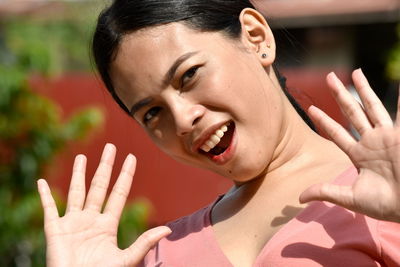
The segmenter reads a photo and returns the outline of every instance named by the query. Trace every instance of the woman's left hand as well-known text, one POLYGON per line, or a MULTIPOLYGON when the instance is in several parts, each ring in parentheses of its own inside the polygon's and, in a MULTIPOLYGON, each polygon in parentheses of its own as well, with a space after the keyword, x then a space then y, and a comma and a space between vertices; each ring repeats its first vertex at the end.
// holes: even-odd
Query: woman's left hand
POLYGON ((334 73, 327 75, 327 81, 336 100, 346 116, 360 135, 359 141, 355 140, 345 129, 322 111, 315 107, 309 108, 309 114, 330 136, 333 141, 348 155, 360 173, 352 186, 340 186, 326 183, 313 185, 301 194, 300 199, 302 203, 316 200, 327 201, 381 220, 400 222, 400 101, 399 101, 396 120, 394 123, 383 105, 371 88, 361 70, 355 70, 352 76, 354 84, 363 104, 363 107, 355 100, 334 73))

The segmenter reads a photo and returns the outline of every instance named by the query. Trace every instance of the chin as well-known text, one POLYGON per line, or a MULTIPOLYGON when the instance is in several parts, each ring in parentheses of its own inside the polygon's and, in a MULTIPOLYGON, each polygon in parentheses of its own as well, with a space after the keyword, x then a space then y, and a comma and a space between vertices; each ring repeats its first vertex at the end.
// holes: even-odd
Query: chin
POLYGON ((216 170, 212 170, 212 171, 229 179, 236 183, 245 183, 259 178, 265 175, 266 173, 267 165, 263 164, 245 164, 247 165, 239 164, 232 164, 235 166, 232 168, 227 167, 222 169, 216 170))

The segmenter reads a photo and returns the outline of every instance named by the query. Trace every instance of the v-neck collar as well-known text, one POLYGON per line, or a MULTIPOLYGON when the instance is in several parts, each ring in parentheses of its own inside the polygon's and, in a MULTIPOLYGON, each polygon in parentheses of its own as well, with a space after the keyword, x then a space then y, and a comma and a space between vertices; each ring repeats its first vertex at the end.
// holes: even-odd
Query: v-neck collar
MULTIPOLYGON (((205 232, 204 233, 209 241, 209 245, 213 247, 213 251, 220 253, 220 259, 225 264, 222 266, 234 266, 230 261, 221 248, 217 241, 213 227, 211 221, 211 214, 212 210, 217 203, 222 199, 224 195, 220 195, 207 209, 204 213, 205 232)), ((252 265, 253 267, 266 265, 262 262, 263 258, 263 255, 267 254, 271 250, 271 246, 276 242, 278 242, 279 238, 286 230, 288 228, 290 229, 292 224, 296 223, 301 216, 310 209, 314 206, 320 204, 320 202, 313 202, 310 204, 301 211, 293 218, 279 229, 266 243, 260 251, 252 265)), ((354 172, 356 167, 352 166, 344 171, 334 179, 331 183, 335 184, 340 183, 343 177, 347 177, 348 173, 354 172)))

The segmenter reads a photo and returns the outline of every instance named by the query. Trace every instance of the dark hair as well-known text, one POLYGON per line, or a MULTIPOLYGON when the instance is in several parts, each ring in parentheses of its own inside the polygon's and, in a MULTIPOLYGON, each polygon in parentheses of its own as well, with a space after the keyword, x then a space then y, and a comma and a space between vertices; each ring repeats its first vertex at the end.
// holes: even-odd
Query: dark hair
MULTIPOLYGON (((241 11, 246 8, 255 8, 248 0, 115 0, 112 5, 101 12, 99 16, 97 26, 95 30, 92 43, 92 47, 94 60, 102 79, 110 93, 123 110, 129 113, 129 111, 117 95, 113 86, 109 73, 109 69, 112 62, 116 57, 121 40, 125 35, 144 28, 154 26, 175 22, 180 22, 191 28, 201 31, 218 31, 230 38, 235 39, 239 38, 241 33, 241 24, 239 18, 241 11)), ((282 88, 290 101, 304 121, 315 131, 315 127, 309 118, 286 89, 285 79, 275 70, 282 88)))

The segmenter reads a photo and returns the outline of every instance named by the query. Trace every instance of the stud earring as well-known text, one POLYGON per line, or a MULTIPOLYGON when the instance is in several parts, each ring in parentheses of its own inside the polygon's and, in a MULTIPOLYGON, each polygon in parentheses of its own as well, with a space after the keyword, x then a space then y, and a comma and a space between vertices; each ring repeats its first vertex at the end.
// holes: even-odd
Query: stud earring
POLYGON ((268 46, 266 47, 271 48, 271 45, 269 44, 266 45, 268 46))
POLYGON ((265 53, 264 53, 262 54, 262 58, 265 58, 263 59, 267 58, 267 54, 265 53))

